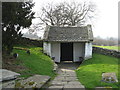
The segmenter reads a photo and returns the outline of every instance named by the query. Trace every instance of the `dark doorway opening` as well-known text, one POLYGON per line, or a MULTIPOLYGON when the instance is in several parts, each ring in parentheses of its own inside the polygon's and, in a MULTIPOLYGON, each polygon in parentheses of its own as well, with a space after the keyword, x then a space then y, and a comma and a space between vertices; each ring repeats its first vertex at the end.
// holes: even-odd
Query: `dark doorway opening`
POLYGON ((73 61, 73 43, 61 43, 61 61, 73 61))

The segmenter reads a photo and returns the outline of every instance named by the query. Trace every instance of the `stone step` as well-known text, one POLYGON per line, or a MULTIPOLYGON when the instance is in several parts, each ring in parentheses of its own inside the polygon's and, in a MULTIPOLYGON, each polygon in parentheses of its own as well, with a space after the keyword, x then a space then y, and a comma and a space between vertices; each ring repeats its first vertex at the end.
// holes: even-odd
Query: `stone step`
POLYGON ((66 84, 66 86, 65 84, 63 88, 84 88, 84 86, 83 85, 75 84, 77 85, 73 84, 66 84))
POLYGON ((68 83, 68 82, 56 81, 52 81, 51 84, 53 86, 63 86, 63 85, 68 83))
POLYGON ((49 76, 41 75, 35 75, 33 76, 32 76, 24 80, 21 80, 16 83, 16 88, 42 88, 43 85, 47 83, 46 82, 51 78, 49 76))
POLYGON ((63 86, 51 86, 46 90, 63 90, 63 86))
POLYGON ((15 79, 19 76, 20 76, 20 74, 9 70, 4 69, 0 69, 0 76, 1 74, 0 78, 0 82, 5 81, 7 81, 15 79))
POLYGON ((66 64, 64 65, 62 65, 64 66, 60 68, 60 66, 58 72, 57 71, 58 74, 56 78, 55 76, 55 78, 51 83, 51 84, 48 89, 49 90, 77 90, 75 89, 80 90, 85 90, 85 88, 79 81, 76 75, 76 72, 72 69, 75 67, 70 67, 66 68, 66 64))
MULTIPOLYGON (((15 88, 15 83, 16 77, 17 79, 20 75, 21 74, 8 70, 4 69, 0 69, 0 76, 1 74, 0 79, 0 88, 3 88, 3 89, 8 88, 15 88)), ((1 90, 2 89, 0 89, 0 90, 1 90)))

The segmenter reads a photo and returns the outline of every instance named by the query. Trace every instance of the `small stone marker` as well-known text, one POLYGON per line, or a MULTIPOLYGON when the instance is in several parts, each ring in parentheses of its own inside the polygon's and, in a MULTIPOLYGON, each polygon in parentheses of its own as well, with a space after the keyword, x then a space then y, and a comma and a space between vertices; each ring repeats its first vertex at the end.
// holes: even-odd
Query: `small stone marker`
POLYGON ((55 62, 54 64, 54 68, 53 71, 56 72, 57 72, 58 66, 55 62))
POLYGON ((108 83, 113 83, 118 82, 117 78, 115 73, 103 73, 102 76, 102 81, 108 83))

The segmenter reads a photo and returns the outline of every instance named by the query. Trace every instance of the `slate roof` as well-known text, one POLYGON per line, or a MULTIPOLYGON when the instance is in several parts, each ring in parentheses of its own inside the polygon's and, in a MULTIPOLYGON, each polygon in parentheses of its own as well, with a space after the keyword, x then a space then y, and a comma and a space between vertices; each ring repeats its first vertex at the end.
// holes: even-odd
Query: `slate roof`
POLYGON ((45 41, 60 42, 84 42, 93 41, 93 34, 92 30, 91 25, 86 25, 88 26, 74 27, 63 27, 51 26, 47 26, 45 30, 43 40, 45 41))

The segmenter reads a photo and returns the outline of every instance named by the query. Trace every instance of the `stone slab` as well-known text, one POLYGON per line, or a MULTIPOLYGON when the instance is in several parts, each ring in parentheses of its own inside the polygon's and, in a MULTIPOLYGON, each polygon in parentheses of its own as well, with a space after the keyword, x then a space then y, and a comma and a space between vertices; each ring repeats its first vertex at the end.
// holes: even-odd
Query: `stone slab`
POLYGON ((72 64, 74 63, 70 64, 65 62, 64 63, 57 66, 59 66, 58 70, 59 69, 57 73, 58 73, 57 77, 55 77, 55 79, 51 82, 51 86, 48 88, 51 88, 51 90, 55 89, 53 90, 60 90, 58 89, 63 90, 85 90, 85 88, 78 80, 77 75, 76 77, 76 72, 73 70, 77 69, 75 67, 77 66, 72 64))
POLYGON ((63 74, 59 74, 62 75, 66 75, 69 76, 67 75, 72 76, 76 76, 76 74, 74 73, 67 73, 63 74))
POLYGON ((76 74, 74 73, 75 74, 71 73, 73 74, 67 73, 63 73, 65 74, 59 74, 59 76, 63 76, 72 77, 76 77, 76 74))
POLYGON ((68 75, 64 74, 66 75, 60 75, 58 76, 65 77, 76 77, 76 75, 70 75, 66 74, 68 75))
POLYGON ((117 77, 115 73, 103 73, 102 76, 102 81, 108 83, 113 83, 118 82, 117 77))
POLYGON ((58 86, 62 86, 66 84, 67 84, 67 82, 59 81, 52 81, 51 84, 52 86, 56 86, 54 85, 58 86))
POLYGON ((64 88, 61 90, 87 90, 84 88, 64 88))
POLYGON ((50 86, 48 89, 54 90, 52 89, 58 90, 62 90, 63 88, 63 86, 50 86))
POLYGON ((0 78, 0 82, 4 81, 8 80, 6 81, 10 80, 15 79, 19 76, 20 76, 20 74, 9 70, 4 69, 0 69, 0 76, 1 74, 0 78))
POLYGON ((63 90, 66 89, 74 89, 72 90, 76 89, 80 89, 83 88, 83 90, 84 90, 84 86, 79 82, 76 76, 76 75, 75 71, 71 70, 73 71, 69 70, 63 69, 63 72, 59 73, 57 77, 55 77, 55 78, 51 83, 52 87, 51 85, 50 88, 54 88, 61 87, 63 86, 63 90))
POLYGON ((72 82, 68 82, 68 84, 79 85, 80 85, 82 84, 78 81, 70 81, 72 82))
POLYGON ((65 77, 66 80, 76 80, 78 78, 76 77, 65 77))
POLYGON ((15 80, 10 80, 12 81, 8 81, 6 82, 0 83, 3 89, 4 88, 15 88, 15 80))
POLYGON ((74 81, 78 81, 76 78, 76 80, 64 79, 66 80, 61 80, 65 82, 65 81, 69 82, 74 81))
POLYGON ((35 75, 33 76, 28 78, 24 80, 21 80, 16 83, 16 88, 40 88, 51 78, 49 76, 41 75, 35 75))
POLYGON ((63 77, 59 78, 56 78, 53 80, 58 81, 62 81, 66 79, 63 77))
MULTIPOLYGON (((95 90, 113 90, 112 87, 96 87, 95 90)), ((117 89, 116 88, 116 90, 117 90, 117 89)))
POLYGON ((84 86, 82 85, 75 85, 71 84, 68 84, 64 85, 64 88, 84 88, 84 86))
POLYGON ((57 76, 56 75, 55 80, 56 78, 60 78, 64 79, 66 77, 64 76, 59 76, 61 75, 57 76))

